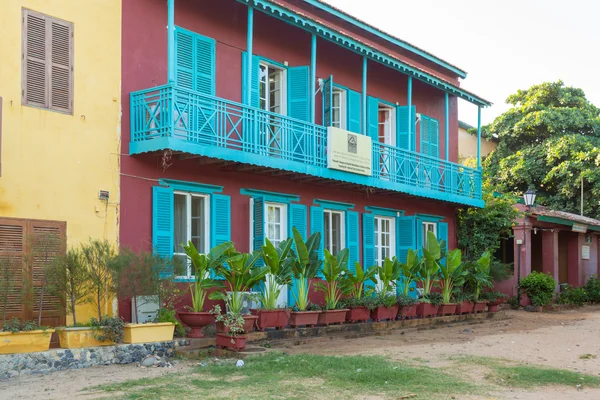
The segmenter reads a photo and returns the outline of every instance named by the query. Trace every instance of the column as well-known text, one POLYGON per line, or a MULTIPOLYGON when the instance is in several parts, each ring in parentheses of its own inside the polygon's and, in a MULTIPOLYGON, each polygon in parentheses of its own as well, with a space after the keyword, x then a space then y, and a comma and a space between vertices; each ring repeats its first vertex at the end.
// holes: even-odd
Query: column
POLYGON ((367 129, 367 68, 368 60, 365 55, 363 58, 363 63, 362 86, 362 110, 361 114, 362 132, 363 136, 368 134, 367 129))
POLYGON ((531 225, 529 222, 525 227, 523 219, 519 219, 517 226, 513 227, 514 239, 514 259, 515 271, 513 279, 514 284, 513 291, 515 296, 517 293, 518 269, 519 267, 519 248, 520 250, 520 269, 521 273, 520 275, 521 279, 527 276, 531 273, 531 225), (517 240, 522 240, 523 242, 522 246, 517 245, 517 240))
POLYGON ((449 96, 447 92, 445 94, 445 160, 449 162, 449 96))
POLYGON ((311 121, 314 125, 315 121, 315 105, 316 101, 315 96, 316 72, 317 43, 317 38, 316 34, 312 34, 311 43, 311 74, 309 88, 310 92, 311 104, 310 102, 311 110, 311 121))
MULTIPOLYGON (((557 284, 559 281, 558 235, 558 231, 542 231, 542 271, 545 273, 550 273, 557 282, 557 284)), ((557 285, 556 289, 558 292, 558 284, 557 285)))
POLYGON ((416 151, 416 148, 413 148, 413 144, 412 135, 413 134, 412 129, 414 121, 411 119, 413 118, 412 113, 412 77, 408 75, 407 96, 407 103, 409 116, 408 121, 408 140, 409 142, 408 149, 416 151))
POLYGON ((481 106, 478 106, 478 116, 477 137, 477 165, 478 169, 481 169, 481 106))
POLYGON ((580 252, 579 235, 578 233, 570 232, 568 238, 567 244, 568 248, 568 283, 573 286, 578 287, 581 285, 580 274, 580 252))
POLYGON ((247 83, 248 81, 247 89, 247 93, 245 93, 246 98, 244 100, 247 105, 252 105, 251 96, 251 91, 250 89, 252 81, 252 73, 253 75, 252 66, 253 44, 253 10, 254 10, 252 6, 248 6, 247 27, 247 83))
POLYGON ((175 82, 175 34, 174 11, 174 0, 168 0, 168 23, 167 27, 168 31, 168 83, 175 82))

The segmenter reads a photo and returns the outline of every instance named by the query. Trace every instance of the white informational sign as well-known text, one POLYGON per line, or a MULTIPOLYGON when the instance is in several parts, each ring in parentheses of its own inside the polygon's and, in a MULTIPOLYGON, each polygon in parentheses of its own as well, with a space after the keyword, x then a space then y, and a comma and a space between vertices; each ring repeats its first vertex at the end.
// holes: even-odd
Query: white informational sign
POLYGON ((590 258, 590 246, 584 245, 581 250, 582 254, 581 253, 582 260, 589 260, 590 258))
POLYGON ((586 233, 587 231, 587 226, 585 225, 577 224, 573 224, 572 229, 573 232, 586 233))
POLYGON ((372 141, 369 136, 357 134, 334 127, 328 127, 328 146, 327 150, 328 162, 328 168, 334 169, 357 174, 371 176, 372 174, 372 141))

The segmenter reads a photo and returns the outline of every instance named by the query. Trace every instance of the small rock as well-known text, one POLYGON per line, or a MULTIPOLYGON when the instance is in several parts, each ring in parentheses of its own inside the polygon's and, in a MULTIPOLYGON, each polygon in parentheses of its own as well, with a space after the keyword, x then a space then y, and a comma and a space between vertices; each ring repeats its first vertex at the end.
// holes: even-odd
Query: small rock
POLYGON ((244 365, 244 361, 242 360, 238 360, 236 364, 236 367, 243 367, 244 365))
POLYGON ((141 361, 140 365, 144 367, 151 367, 157 365, 161 362, 161 359, 158 357, 153 355, 149 355, 151 356, 148 356, 141 361))

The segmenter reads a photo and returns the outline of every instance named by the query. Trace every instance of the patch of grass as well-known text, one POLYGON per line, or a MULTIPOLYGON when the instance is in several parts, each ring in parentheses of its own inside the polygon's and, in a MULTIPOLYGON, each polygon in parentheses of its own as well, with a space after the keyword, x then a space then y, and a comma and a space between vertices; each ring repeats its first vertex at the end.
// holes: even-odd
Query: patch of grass
POLYGON ((96 387, 95 390, 108 391, 127 399, 177 398, 204 398, 209 399, 241 397, 245 399, 282 398, 288 399, 299 398, 329 398, 333 397, 356 398, 375 395, 390 398, 396 398, 413 393, 419 393, 419 399, 438 399, 442 396, 472 394, 482 394, 482 389, 455 377, 443 371, 423 366, 392 362, 382 357, 362 356, 284 355, 280 353, 269 354, 245 358, 245 367, 237 368, 234 361, 211 362, 205 367, 195 367, 184 373, 172 374, 152 379, 143 379, 96 387))
POLYGON ((596 359, 597 357, 596 355, 587 353, 589 354, 583 354, 579 356, 579 358, 584 360, 591 359, 596 359))

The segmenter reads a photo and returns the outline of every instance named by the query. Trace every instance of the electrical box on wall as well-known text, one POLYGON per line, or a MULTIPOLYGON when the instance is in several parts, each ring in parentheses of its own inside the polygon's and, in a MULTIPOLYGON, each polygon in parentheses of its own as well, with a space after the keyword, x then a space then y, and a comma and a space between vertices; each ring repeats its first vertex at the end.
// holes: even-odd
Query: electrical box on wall
POLYGON ((159 305, 158 296, 136 296, 137 302, 132 301, 132 323, 144 323, 153 322, 157 317, 159 309, 159 305), (137 304, 137 320, 135 309, 137 304))
POLYGON ((110 197, 109 191, 104 190, 100 190, 99 193, 98 197, 100 200, 107 201, 109 200, 109 195, 110 197))

